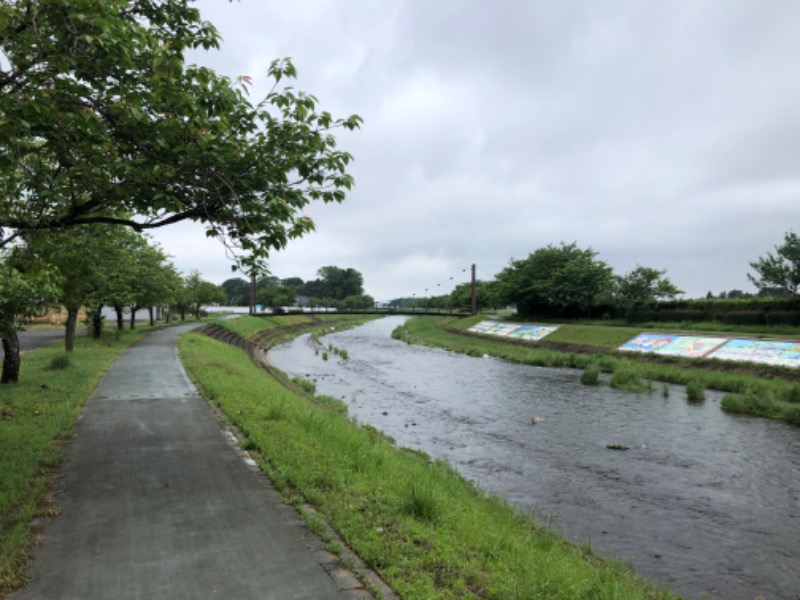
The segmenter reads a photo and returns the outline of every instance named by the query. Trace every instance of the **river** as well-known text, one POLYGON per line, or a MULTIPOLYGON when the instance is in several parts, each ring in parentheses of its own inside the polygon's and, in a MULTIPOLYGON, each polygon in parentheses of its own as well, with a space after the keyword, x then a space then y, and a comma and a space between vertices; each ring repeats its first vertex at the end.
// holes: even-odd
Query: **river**
POLYGON ((404 317, 389 317, 322 338, 323 343, 348 350, 348 361, 314 352, 308 334, 270 351, 273 362, 287 374, 316 381, 318 393, 340 397, 358 421, 372 425, 394 438, 399 444, 447 461, 482 489, 505 496, 520 511, 529 513, 573 541, 588 542, 599 554, 627 560, 646 578, 665 585, 690 598, 800 600, 800 428, 760 418, 729 415, 719 409, 720 394, 709 392, 704 403, 687 403, 681 386, 670 386, 666 398, 659 383, 653 393, 620 392, 605 385, 594 387, 580 385, 580 371, 525 366, 497 359, 469 357, 437 349, 409 345, 390 338, 390 332, 404 321, 404 317), (607 449, 608 444, 626 445, 627 451, 607 449))

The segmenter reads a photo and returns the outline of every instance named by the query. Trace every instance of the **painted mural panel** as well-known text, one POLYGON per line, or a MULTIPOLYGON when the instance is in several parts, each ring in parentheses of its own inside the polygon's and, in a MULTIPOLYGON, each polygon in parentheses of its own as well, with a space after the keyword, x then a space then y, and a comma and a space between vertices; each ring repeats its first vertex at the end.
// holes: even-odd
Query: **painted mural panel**
POLYGON ((672 342, 675 337, 670 335, 647 333, 643 333, 630 340, 621 346, 619 350, 641 352, 655 352, 672 342))
POLYGON ((743 361, 789 367, 800 367, 800 342, 738 339, 731 339, 715 337, 688 336, 647 333, 642 333, 620 347, 620 350, 697 358, 703 357, 734 361, 743 361))
POLYGON ((554 326, 523 325, 493 321, 482 321, 470 328, 468 330, 477 333, 522 339, 530 341, 536 341, 544 337, 558 328, 554 326))
POLYGON ((663 354, 696 358, 705 356, 726 342, 728 338, 689 336, 678 336, 670 343, 660 350, 659 353, 663 354))
POLYGON ((538 341, 551 333, 558 328, 555 326, 547 326, 523 325, 509 334, 512 337, 525 340, 538 341))
POLYGON ((641 352, 648 352, 665 355, 692 357, 696 358, 705 356, 726 342, 728 338, 643 333, 620 347, 621 350, 641 352))
POLYGON ((754 362, 779 366, 796 367, 800 366, 800 342, 791 342, 760 340, 732 339, 725 345, 711 353, 708 357, 725 360, 754 362))

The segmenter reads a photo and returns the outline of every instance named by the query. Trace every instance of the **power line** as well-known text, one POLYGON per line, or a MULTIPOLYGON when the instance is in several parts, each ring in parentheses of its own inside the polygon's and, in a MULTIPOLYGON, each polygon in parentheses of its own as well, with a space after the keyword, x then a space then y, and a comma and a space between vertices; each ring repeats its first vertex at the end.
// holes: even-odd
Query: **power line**
MULTIPOLYGON (((440 287, 444 284, 446 285, 457 277, 458 277, 463 273, 467 273, 471 270, 471 266, 469 266, 451 276, 446 280, 440 282, 436 284, 424 289, 424 296, 422 294, 421 297, 429 297, 429 291, 434 290, 440 287)), ((418 294, 412 293, 411 297, 416 298, 418 294)))

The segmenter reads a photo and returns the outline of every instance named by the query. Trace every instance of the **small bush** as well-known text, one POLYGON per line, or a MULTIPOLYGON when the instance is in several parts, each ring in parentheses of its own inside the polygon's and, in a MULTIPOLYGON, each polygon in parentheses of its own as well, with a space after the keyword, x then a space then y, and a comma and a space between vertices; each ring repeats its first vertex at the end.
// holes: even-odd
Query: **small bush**
POLYGON ((687 383, 686 388, 686 397, 688 401, 693 402, 700 402, 705 400, 705 390, 704 386, 700 381, 696 380, 692 380, 687 383))
POLYGON ((593 363, 586 367, 581 376, 580 380, 582 384, 587 385, 597 385, 599 381, 600 369, 598 365, 593 363))

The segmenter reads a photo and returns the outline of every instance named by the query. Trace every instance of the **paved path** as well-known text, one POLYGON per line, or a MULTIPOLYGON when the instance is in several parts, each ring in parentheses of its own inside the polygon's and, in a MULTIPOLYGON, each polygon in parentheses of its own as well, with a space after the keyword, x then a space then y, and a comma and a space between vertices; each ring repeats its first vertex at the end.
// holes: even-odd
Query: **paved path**
POLYGON ((63 514, 46 522, 42 546, 35 551, 30 585, 9 597, 15 600, 39 599, 58 600, 130 599, 165 600, 218 598, 231 599, 340 599, 347 597, 320 563, 319 542, 311 535, 292 509, 285 506, 264 477, 250 470, 229 442, 209 407, 197 394, 177 359, 175 341, 195 324, 162 329, 127 351, 104 376, 78 421, 55 499, 63 514))

